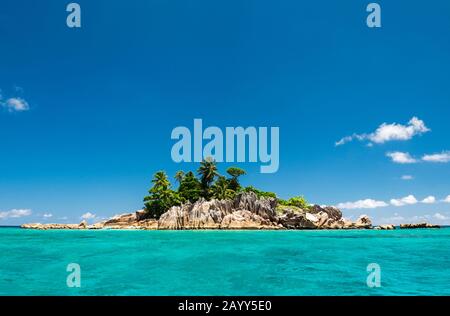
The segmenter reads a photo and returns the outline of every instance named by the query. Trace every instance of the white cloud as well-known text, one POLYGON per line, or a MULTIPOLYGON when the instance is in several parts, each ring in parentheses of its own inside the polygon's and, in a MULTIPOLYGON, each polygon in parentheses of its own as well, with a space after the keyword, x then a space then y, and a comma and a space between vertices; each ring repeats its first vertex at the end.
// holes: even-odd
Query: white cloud
POLYGON ((444 152, 436 154, 428 154, 423 156, 422 159, 423 161, 430 162, 435 162, 446 163, 450 161, 450 151, 444 151, 444 152))
POLYGON ((401 164, 410 164, 415 163, 418 161, 416 159, 412 157, 409 153, 405 152, 388 152, 386 155, 386 156, 391 158, 393 162, 401 164))
POLYGON ((439 213, 435 213, 433 216, 434 218, 440 220, 445 220, 450 218, 439 213))
POLYGON ((383 123, 375 132, 369 135, 369 139, 373 142, 378 143, 383 143, 388 141, 399 140, 408 140, 417 135, 430 131, 430 129, 425 126, 424 122, 416 117, 413 117, 408 123, 408 125, 403 125, 394 123, 390 124, 383 123))
POLYGON ((445 163, 450 162, 450 151, 443 151, 442 153, 432 154, 427 154, 423 155, 419 160, 413 157, 407 152, 402 152, 396 151, 398 152, 390 152, 386 153, 386 156, 392 159, 393 162, 401 164, 409 164, 422 162, 441 163, 445 163))
POLYGON ((366 135, 362 135, 354 134, 353 135, 344 137, 340 140, 335 143, 335 146, 340 146, 352 141, 356 139, 357 140, 361 141, 366 139, 366 135))
POLYGON ((394 123, 390 124, 384 123, 379 126, 374 132, 367 134, 353 134, 353 135, 344 137, 340 140, 335 143, 336 147, 337 146, 343 145, 356 139, 360 141, 364 140, 368 140, 373 143, 380 144, 390 141, 404 141, 409 140, 415 136, 431 131, 428 127, 426 127, 424 122, 416 117, 414 117, 407 123, 409 124, 405 125, 394 123))
POLYGON ((444 199, 441 201, 445 203, 450 203, 450 195, 449 195, 444 199))
POLYGON ((350 202, 340 203, 337 206, 338 208, 343 209, 371 209, 388 206, 388 204, 383 201, 378 201, 371 199, 365 199, 363 200, 359 200, 354 202, 350 202))
POLYGON ((1 102, 1 106, 5 107, 9 112, 15 112, 13 111, 20 112, 29 110, 29 105, 27 101, 25 99, 21 98, 10 98, 5 101, 6 102, 1 102))
POLYGON ((53 217, 53 214, 49 213, 46 213, 44 214, 43 215, 44 218, 49 218, 53 217))
POLYGON ((413 196, 415 195, 409 195, 400 199, 391 199, 390 202, 393 206, 398 206, 396 207, 407 205, 412 205, 418 203, 418 200, 413 196))
POLYGON ((28 209, 13 209, 9 211, 1 211, 0 214, 0 219, 17 218, 18 218, 31 215, 32 213, 32 211, 28 209))
POLYGON ((83 219, 87 220, 96 218, 96 215, 89 212, 86 213, 81 216, 82 220, 83 219))
POLYGON ((404 175, 400 178, 403 180, 412 180, 415 178, 413 176, 409 175, 404 175))
POLYGON ((436 198, 433 196, 429 196, 427 197, 421 201, 422 203, 429 204, 434 204, 436 202, 436 198))

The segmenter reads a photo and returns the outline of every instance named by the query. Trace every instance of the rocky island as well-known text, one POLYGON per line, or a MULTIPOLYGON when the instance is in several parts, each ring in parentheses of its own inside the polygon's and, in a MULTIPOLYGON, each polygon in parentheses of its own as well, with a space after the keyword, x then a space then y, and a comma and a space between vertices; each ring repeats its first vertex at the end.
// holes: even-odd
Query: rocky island
POLYGON ((278 206, 276 198, 259 198, 254 192, 244 192, 236 195, 234 199, 219 200, 215 199, 209 200, 200 199, 194 203, 189 202, 179 206, 173 206, 166 212, 161 215, 159 219, 147 218, 145 210, 140 210, 133 213, 118 215, 108 220, 89 225, 84 221, 79 224, 23 224, 22 228, 39 229, 43 230, 50 229, 138 229, 157 230, 208 229, 270 229, 274 230, 283 229, 367 229, 372 228, 371 220, 364 215, 354 222, 344 219, 340 210, 334 207, 322 207, 314 204, 309 210, 304 210, 294 206, 278 206))
MULTIPOLYGON (((242 187, 239 181, 239 177, 247 173, 243 170, 234 166, 227 169, 229 178, 220 175, 217 170, 216 161, 209 159, 202 161, 198 170, 199 179, 191 172, 178 171, 175 177, 179 184, 177 190, 173 190, 170 182, 165 172, 159 171, 154 176, 148 196, 144 197, 144 209, 134 212, 115 216, 107 220, 90 225, 85 220, 78 224, 23 224, 22 228, 45 230, 52 229, 133 229, 156 230, 176 230, 217 229, 227 230, 240 229, 268 229, 272 230, 289 229, 371 229, 388 230, 395 229, 395 225, 384 225, 373 227, 370 218, 366 215, 362 215, 355 221, 351 221, 343 217, 341 210, 335 207, 314 205, 307 203, 303 196, 293 197, 287 200, 280 199, 275 193, 262 191, 250 186, 242 187)), ((399 228, 434 228, 439 226, 424 224, 404 224, 399 228)))

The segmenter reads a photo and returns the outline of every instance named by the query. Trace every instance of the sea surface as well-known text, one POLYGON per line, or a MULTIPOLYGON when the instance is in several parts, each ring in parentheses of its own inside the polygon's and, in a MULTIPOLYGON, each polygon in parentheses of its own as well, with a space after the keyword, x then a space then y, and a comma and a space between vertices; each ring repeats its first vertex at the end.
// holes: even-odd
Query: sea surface
POLYGON ((40 231, 15 228, 0 228, 0 295, 450 295, 450 228, 384 231, 363 230, 343 231, 55 231, 40 231), (66 282, 70 272, 66 270, 69 263, 79 263, 81 288, 68 287, 66 282), (366 267, 372 262, 380 266, 380 287, 368 287, 367 278, 374 281, 366 267))

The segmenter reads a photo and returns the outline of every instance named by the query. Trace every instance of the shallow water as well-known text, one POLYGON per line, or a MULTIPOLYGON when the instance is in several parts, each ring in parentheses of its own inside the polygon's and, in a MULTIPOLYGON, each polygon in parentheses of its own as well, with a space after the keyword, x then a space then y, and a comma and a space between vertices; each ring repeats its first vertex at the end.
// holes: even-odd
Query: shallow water
POLYGON ((0 228, 0 295, 450 295, 450 228, 386 231, 361 230, 347 231, 40 231, 14 228, 0 228), (81 288, 69 288, 66 284, 67 273, 66 268, 69 263, 78 263, 81 268, 81 288), (368 275, 366 268, 369 263, 378 263, 381 268, 381 288, 369 288, 366 283, 368 275))

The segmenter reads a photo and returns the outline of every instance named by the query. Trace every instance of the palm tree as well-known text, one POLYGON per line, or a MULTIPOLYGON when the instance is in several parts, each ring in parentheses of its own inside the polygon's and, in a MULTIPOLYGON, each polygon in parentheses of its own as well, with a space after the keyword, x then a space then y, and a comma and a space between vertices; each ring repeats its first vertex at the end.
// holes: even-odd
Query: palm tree
POLYGON ((165 172, 163 171, 159 171, 154 175, 154 179, 152 179, 152 181, 154 184, 154 186, 162 188, 167 189, 170 187, 170 182, 165 172))
POLYGON ((239 191, 241 186, 240 186, 238 178, 239 176, 244 175, 246 174, 245 170, 242 169, 237 167, 231 167, 227 169, 227 173, 232 177, 229 181, 230 182, 229 185, 230 189, 236 192, 239 191))
POLYGON ((212 193, 214 198, 222 200, 225 199, 231 199, 235 196, 235 191, 229 189, 229 184, 226 178, 222 176, 220 176, 216 182, 212 187, 212 193))
POLYGON ((185 173, 184 175, 184 171, 180 170, 181 171, 177 171, 174 177, 179 184, 181 184, 182 179, 183 180, 185 173))
POLYGON ((158 218, 171 207, 175 205, 180 205, 182 201, 181 200, 179 195, 171 189, 171 185, 169 179, 164 171, 158 171, 154 176, 152 180, 153 185, 150 189, 148 195, 144 197, 145 208, 149 217, 154 218, 158 218))
POLYGON ((203 191, 203 195, 205 198, 209 198, 209 189, 211 184, 214 180, 214 178, 218 175, 216 162, 210 157, 205 158, 200 164, 200 166, 197 172, 200 177, 200 179, 203 191))

